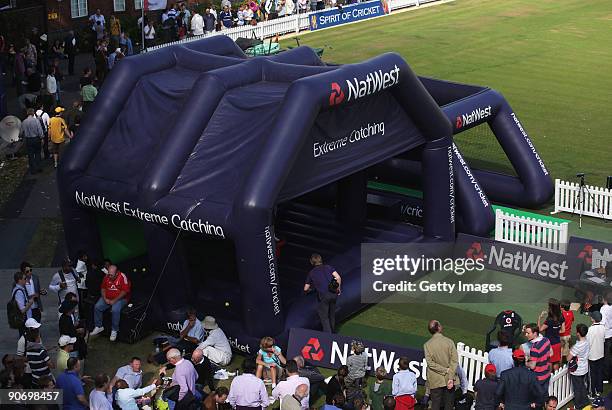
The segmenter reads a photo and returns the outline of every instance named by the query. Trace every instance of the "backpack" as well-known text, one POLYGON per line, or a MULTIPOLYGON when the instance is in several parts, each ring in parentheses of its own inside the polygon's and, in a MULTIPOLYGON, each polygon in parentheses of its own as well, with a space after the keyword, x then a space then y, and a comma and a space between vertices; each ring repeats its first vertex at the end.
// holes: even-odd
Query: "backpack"
POLYGON ((11 300, 7 304, 7 317, 10 328, 15 329, 19 329, 23 327, 25 320, 25 314, 21 312, 15 297, 18 290, 19 291, 23 292, 27 301, 27 296, 25 292, 21 289, 14 289, 11 300))

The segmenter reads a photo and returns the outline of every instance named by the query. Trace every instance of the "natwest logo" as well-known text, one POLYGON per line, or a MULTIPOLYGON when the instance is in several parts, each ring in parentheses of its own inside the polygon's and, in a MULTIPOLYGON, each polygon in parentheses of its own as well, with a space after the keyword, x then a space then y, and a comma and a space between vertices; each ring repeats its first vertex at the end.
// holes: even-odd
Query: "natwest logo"
POLYGON ((331 85, 331 90, 332 90, 329 97, 329 104, 330 106, 334 106, 339 104, 343 102, 345 98, 344 92, 342 90, 340 86, 337 82, 333 82, 331 85))
POLYGON ((456 122, 455 126, 457 130, 463 127, 471 124, 477 121, 481 120, 490 116, 492 109, 490 105, 485 108, 478 108, 474 109, 471 113, 467 114, 463 114, 456 117, 456 122))
POLYGON ((398 84, 399 80, 399 73, 400 69, 395 64, 394 68, 387 72, 383 72, 383 70, 379 70, 366 74, 366 77, 362 79, 355 77, 351 80, 346 80, 348 91, 348 96, 347 101, 352 101, 383 90, 398 84))
POLYGON ((476 260, 477 259, 483 259, 485 255, 484 254, 481 243, 477 242, 473 242, 470 248, 467 250, 466 255, 467 258, 476 260))
POLYGON ((511 270, 519 271, 533 275, 537 275, 553 279, 566 280, 565 274, 568 268, 566 261, 556 262, 551 262, 547 260, 541 255, 523 251, 507 252, 504 246, 498 246, 492 245, 490 249, 489 254, 484 256, 485 261, 491 266, 501 267, 511 270))
POLYGON ((302 348, 301 352, 304 359, 316 361, 321 361, 324 356, 324 352, 320 345, 319 339, 313 337, 309 339, 305 346, 302 348))

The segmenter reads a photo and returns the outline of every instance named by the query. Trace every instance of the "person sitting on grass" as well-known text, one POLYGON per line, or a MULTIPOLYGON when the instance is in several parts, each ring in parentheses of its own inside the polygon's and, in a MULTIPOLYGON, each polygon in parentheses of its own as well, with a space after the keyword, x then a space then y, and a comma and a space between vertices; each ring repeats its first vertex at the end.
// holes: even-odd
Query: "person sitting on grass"
POLYGON ((249 408, 267 408, 269 405, 269 396, 262 380, 253 374, 256 370, 256 364, 253 359, 248 358, 243 361, 242 367, 243 373, 237 376, 232 380, 229 391, 228 401, 232 408, 245 410, 249 408))
POLYGON ((139 408, 136 399, 155 390, 159 384, 158 380, 156 379, 148 386, 138 389, 130 388, 125 380, 119 379, 114 386, 116 390, 114 397, 115 404, 120 407, 121 410, 138 410, 139 408))
POLYGON ((337 393, 331 398, 330 402, 321 407, 321 410, 341 410, 344 408, 346 401, 345 395, 341 393, 337 393))
POLYGON ((282 353, 281 348, 275 345, 275 342, 273 338, 268 336, 261 339, 260 346, 256 361, 257 365, 256 376, 259 378, 263 378, 265 369, 269 372, 273 390, 276 386, 277 379, 282 369, 282 365, 286 363, 286 359, 282 353))
POLYGON ((218 410, 222 405, 226 404, 229 393, 229 389, 224 386, 219 386, 213 391, 209 394, 203 402, 202 406, 204 410, 218 410))
POLYGON ((231 362, 232 356, 231 346, 230 345, 228 339, 222 329, 218 326, 214 317, 210 316, 206 316, 202 322, 202 326, 207 333, 206 339, 198 345, 198 348, 202 350, 204 356, 208 357, 212 363, 218 366, 226 366, 231 362))
POLYGON ((187 318, 184 322, 179 334, 179 337, 163 337, 156 339, 156 343, 161 342, 164 346, 159 353, 154 355, 154 361, 158 364, 164 364, 166 351, 172 347, 179 349, 185 355, 189 356, 205 338, 205 331, 200 320, 198 320, 195 308, 189 307, 186 311, 187 318))
POLYGON ((129 363, 125 365, 118 368, 114 377, 110 380, 110 385, 114 386, 118 380, 123 380, 127 383, 129 387, 133 389, 137 389, 141 387, 142 383, 142 374, 141 365, 142 363, 139 357, 133 356, 129 363))

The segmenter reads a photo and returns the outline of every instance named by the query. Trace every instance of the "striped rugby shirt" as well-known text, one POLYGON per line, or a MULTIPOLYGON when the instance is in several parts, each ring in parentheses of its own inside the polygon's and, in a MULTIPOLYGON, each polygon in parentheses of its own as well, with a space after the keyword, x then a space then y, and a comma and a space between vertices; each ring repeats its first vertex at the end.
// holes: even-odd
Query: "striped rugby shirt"
POLYGON ((26 355, 29 366, 31 370, 32 377, 32 381, 34 385, 38 386, 38 381, 41 377, 46 376, 50 376, 51 372, 48 366, 48 363, 50 359, 47 352, 44 348, 41 343, 29 343, 26 351, 26 355))
POLYGON ((544 383, 551 377, 550 366, 550 357, 551 345, 549 339, 541 335, 540 335, 532 341, 532 345, 530 351, 530 359, 535 362, 535 366, 534 371, 539 382, 544 383))

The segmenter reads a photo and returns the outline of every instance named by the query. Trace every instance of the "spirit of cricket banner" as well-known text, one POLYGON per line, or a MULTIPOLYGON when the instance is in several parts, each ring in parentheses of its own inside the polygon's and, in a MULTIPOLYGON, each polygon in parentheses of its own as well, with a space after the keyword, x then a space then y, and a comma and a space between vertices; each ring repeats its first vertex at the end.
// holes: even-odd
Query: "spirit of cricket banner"
POLYGON ((144 0, 144 10, 165 10, 167 7, 167 0, 144 0))
MULTIPOLYGON (((335 369, 346 364, 347 359, 351 352, 351 343, 355 338, 323 332, 300 328, 291 328, 289 333, 288 352, 287 358, 302 355, 307 362, 312 365, 326 368, 335 369)), ((406 357, 410 360, 409 369, 416 374, 418 384, 424 384, 426 376, 426 364, 423 351, 374 341, 359 339, 365 345, 368 356, 368 364, 371 374, 380 366, 385 368, 388 374, 387 378, 392 378, 394 373, 400 368, 398 362, 401 357, 406 357)))
POLYGON ((382 16, 389 13, 388 0, 376 0, 342 7, 334 8, 310 15, 310 30, 312 31, 367 19, 374 17, 382 16))

